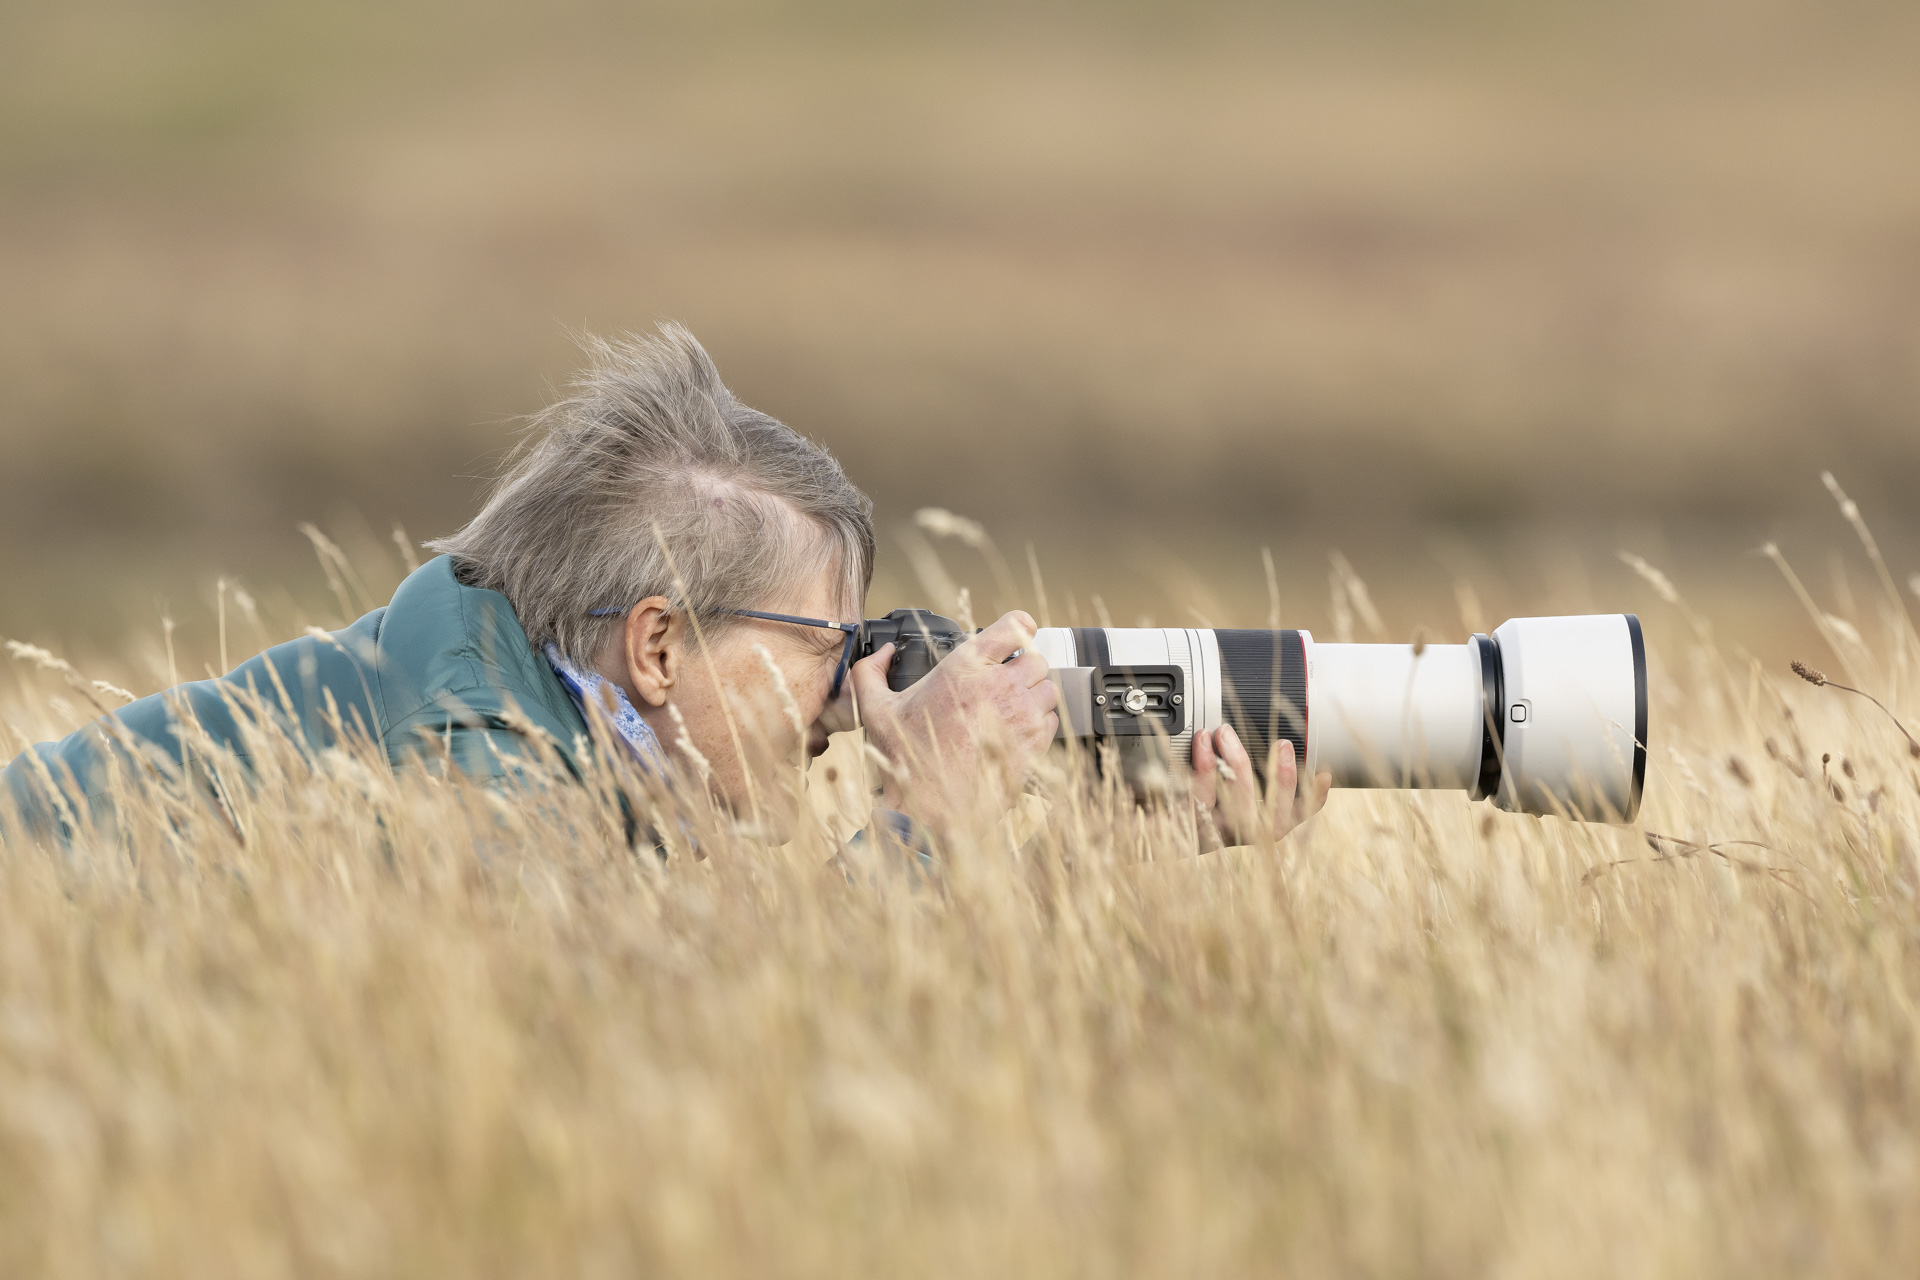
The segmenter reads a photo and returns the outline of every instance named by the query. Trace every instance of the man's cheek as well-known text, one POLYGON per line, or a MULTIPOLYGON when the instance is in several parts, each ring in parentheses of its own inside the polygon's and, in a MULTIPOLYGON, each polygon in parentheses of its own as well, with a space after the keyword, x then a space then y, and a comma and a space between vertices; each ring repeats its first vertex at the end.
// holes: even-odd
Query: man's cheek
POLYGON ((776 757, 783 753, 794 732, 790 718, 781 700, 773 689, 764 686, 749 696, 735 699, 731 703, 739 730, 753 754, 776 757))

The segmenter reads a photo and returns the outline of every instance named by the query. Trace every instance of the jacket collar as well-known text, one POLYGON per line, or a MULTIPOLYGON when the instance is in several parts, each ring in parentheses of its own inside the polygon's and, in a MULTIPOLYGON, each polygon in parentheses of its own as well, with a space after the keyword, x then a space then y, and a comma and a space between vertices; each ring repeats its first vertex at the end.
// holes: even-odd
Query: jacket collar
POLYGON ((396 725, 437 704, 458 718, 497 728, 517 729, 515 711, 547 734, 576 772, 588 739, 585 721, 548 662, 533 649, 509 601, 500 593, 459 583, 450 557, 440 555, 416 570, 397 589, 378 629, 378 675, 389 726, 396 725))

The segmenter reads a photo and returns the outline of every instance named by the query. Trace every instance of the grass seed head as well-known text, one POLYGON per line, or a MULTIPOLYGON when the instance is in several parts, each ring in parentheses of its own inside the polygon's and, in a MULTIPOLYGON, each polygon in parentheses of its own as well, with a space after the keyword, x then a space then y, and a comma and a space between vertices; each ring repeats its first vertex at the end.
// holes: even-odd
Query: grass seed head
POLYGON ((930 507, 917 510, 915 517, 915 524, 923 530, 936 536, 952 537, 966 545, 977 549, 983 547, 988 540, 983 526, 976 521, 956 514, 943 508, 930 507))

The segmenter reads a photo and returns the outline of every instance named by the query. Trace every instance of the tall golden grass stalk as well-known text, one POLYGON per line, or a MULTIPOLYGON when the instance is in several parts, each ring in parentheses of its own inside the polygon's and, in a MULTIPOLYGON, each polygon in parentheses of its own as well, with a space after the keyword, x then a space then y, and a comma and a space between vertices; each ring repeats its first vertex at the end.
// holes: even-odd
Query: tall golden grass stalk
POLYGON ((1883 718, 1785 676, 1693 679, 1697 655, 1657 648, 1652 761, 1644 831, 1502 815, 1452 794, 1349 793, 1276 849, 1194 857, 1191 814, 1137 809, 1074 754, 1048 763, 1022 822, 922 869, 878 845, 835 853, 861 752, 841 746, 814 766, 815 811, 792 844, 770 849, 708 806, 603 763, 581 785, 539 765, 509 794, 458 786, 426 769, 395 775, 364 741, 315 760, 259 734, 250 787, 210 745, 195 744, 198 778, 121 777, 116 820, 61 846, 11 829, 0 857, 0 1276, 1641 1275, 1900 1274, 1920 1263, 1920 1043, 1920 774, 1883 718), (625 811, 662 832, 666 856, 627 845, 625 811))

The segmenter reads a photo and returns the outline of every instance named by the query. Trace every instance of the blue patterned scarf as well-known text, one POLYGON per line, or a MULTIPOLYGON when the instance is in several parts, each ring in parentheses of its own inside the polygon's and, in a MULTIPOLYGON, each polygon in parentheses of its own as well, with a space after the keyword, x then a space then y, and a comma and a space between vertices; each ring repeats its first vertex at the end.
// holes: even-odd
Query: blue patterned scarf
POLYGON ((663 770, 667 762, 662 748, 653 730, 642 718, 619 686, 595 673, 577 668, 566 659, 556 644, 548 642, 543 650, 545 656, 584 718, 597 714, 623 742, 634 759, 645 771, 656 772, 663 770))

